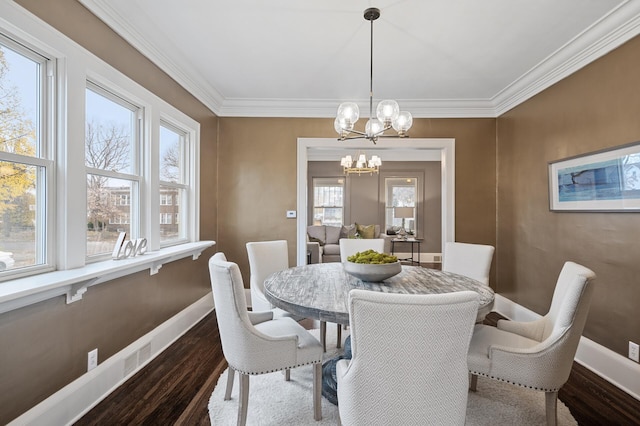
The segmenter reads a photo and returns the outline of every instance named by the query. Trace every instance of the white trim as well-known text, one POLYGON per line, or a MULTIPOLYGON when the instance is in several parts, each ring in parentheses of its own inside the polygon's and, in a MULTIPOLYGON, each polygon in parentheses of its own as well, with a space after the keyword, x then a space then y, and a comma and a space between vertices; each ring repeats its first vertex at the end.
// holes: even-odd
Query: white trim
POLYGON ((604 17, 543 60, 504 89, 493 97, 492 102, 494 106, 494 116, 498 117, 513 108, 615 49, 640 33, 640 2, 627 0, 604 17))
POLYGON ((195 260, 199 257, 203 250, 214 245, 215 241, 202 241, 168 247, 154 252, 150 252, 130 258, 119 260, 111 260, 89 264, 80 268, 50 272, 4 282, 0 286, 0 313, 9 311, 65 294, 67 295, 67 304, 80 300, 89 287, 106 282, 127 275, 149 269, 151 275, 158 273, 163 264, 191 256, 195 260))
MULTIPOLYGON (((640 365, 621 355, 587 338, 582 335, 574 360, 638 400, 640 400, 640 365)), ((500 295, 496 294, 493 310, 512 320, 521 321, 532 321, 542 316, 500 295)))
POLYGON ((442 226, 441 230, 442 238, 442 253, 446 242, 455 241, 455 139, 449 138, 428 138, 380 139, 375 146, 369 140, 352 140, 346 143, 335 138, 298 138, 297 153, 297 265, 306 265, 306 255, 307 197, 307 175, 309 156, 309 150, 319 149, 323 150, 327 149, 336 151, 340 149, 350 153, 360 148, 366 149, 368 153, 379 150, 384 162, 384 151, 400 150, 410 152, 411 156, 405 158, 415 161, 432 161, 432 151, 439 152, 441 164, 441 204, 442 226), (427 160, 420 158, 424 153, 427 160))
POLYGON ((9 423, 10 426, 25 425, 69 425, 74 423, 133 375, 141 369, 213 310, 213 299, 210 292, 197 301, 97 366, 9 423), (125 359, 127 363, 128 373, 125 369, 125 359), (148 352, 150 348, 150 357, 148 352))

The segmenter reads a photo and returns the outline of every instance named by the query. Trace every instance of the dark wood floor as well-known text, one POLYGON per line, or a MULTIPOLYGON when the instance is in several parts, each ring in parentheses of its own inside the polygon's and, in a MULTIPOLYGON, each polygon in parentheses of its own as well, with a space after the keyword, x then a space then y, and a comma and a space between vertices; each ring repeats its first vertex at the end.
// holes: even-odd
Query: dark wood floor
MULTIPOLYGON (((226 367, 226 362, 223 357, 215 314, 211 313, 155 359, 78 421, 76 425, 209 425, 208 400, 219 377, 226 367)), ((640 402, 578 364, 575 363, 568 383, 560 390, 559 397, 569 408, 579 425, 640 425, 640 402)), ((491 312, 485 322, 494 326, 500 315, 491 312)))

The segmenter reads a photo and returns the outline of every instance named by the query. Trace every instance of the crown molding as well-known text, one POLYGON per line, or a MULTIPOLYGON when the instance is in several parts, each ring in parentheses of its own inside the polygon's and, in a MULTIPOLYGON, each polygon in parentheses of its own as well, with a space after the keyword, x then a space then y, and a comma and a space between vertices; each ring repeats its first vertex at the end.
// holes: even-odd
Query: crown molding
POLYGON ((492 100, 495 110, 496 118, 570 75, 623 44, 640 33, 640 2, 627 0, 546 58, 495 96, 492 100))
MULTIPOLYGON (((616 48, 640 33, 640 1, 627 0, 561 47, 490 99, 416 100, 398 102, 416 118, 493 118, 498 117, 616 48)), ((182 86, 219 117, 267 117, 326 118, 333 117, 340 100, 298 99, 242 99, 226 98, 202 77, 187 73, 161 50, 152 45, 111 6, 108 0, 78 0, 87 8, 182 86)), ((358 101, 362 111, 368 111, 368 100, 358 101)))
MULTIPOLYGON (((89 10, 125 40, 172 78, 217 115, 224 100, 223 96, 203 78, 184 72, 182 67, 170 58, 161 50, 147 41, 145 37, 133 26, 112 6, 108 0, 78 0, 89 10)), ((189 62, 185 60, 183 63, 189 62)))
MULTIPOLYGON (((220 109, 220 116, 237 117, 288 117, 311 118, 335 118, 337 107, 344 100, 323 100, 317 99, 313 100, 289 99, 226 99, 220 109)), ((410 111, 414 118, 449 118, 482 117, 495 117, 495 110, 490 100, 405 100, 397 99, 402 109, 410 111)), ((368 116, 369 106, 369 100, 357 100, 362 116, 368 116)))

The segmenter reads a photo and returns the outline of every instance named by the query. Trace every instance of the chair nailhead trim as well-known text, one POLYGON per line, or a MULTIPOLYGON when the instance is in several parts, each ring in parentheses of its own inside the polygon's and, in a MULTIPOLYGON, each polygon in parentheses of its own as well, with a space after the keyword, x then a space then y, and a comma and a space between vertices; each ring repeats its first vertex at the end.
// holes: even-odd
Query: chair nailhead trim
POLYGON ((229 364, 230 367, 237 372, 242 374, 251 375, 255 375, 266 374, 283 370, 296 368, 299 367, 306 365, 315 364, 321 363, 321 361, 313 361, 307 363, 275 369, 265 371, 257 372, 247 372, 237 369, 229 364))
POLYGON ((546 392, 556 392, 560 389, 559 388, 551 389, 540 388, 526 385, 514 382, 500 378, 488 375, 483 373, 472 371, 469 372, 472 374, 477 375, 504 382, 522 387, 546 392))

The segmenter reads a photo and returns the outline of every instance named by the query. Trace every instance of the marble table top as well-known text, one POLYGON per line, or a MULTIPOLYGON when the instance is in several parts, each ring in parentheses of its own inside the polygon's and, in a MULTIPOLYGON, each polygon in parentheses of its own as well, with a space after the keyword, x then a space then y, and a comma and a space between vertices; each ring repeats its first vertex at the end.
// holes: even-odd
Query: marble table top
POLYGON ((390 293, 415 294, 432 294, 468 290, 476 291, 480 297, 478 320, 482 320, 491 309, 494 301, 494 291, 489 287, 468 277, 449 272, 415 266, 402 265, 402 272, 395 276, 381 282, 366 282, 352 276, 345 272, 341 263, 322 263, 295 267, 274 273, 266 279, 264 285, 266 298, 275 306, 298 316, 336 323, 349 324, 348 305, 348 292, 353 289, 362 289, 390 293))

